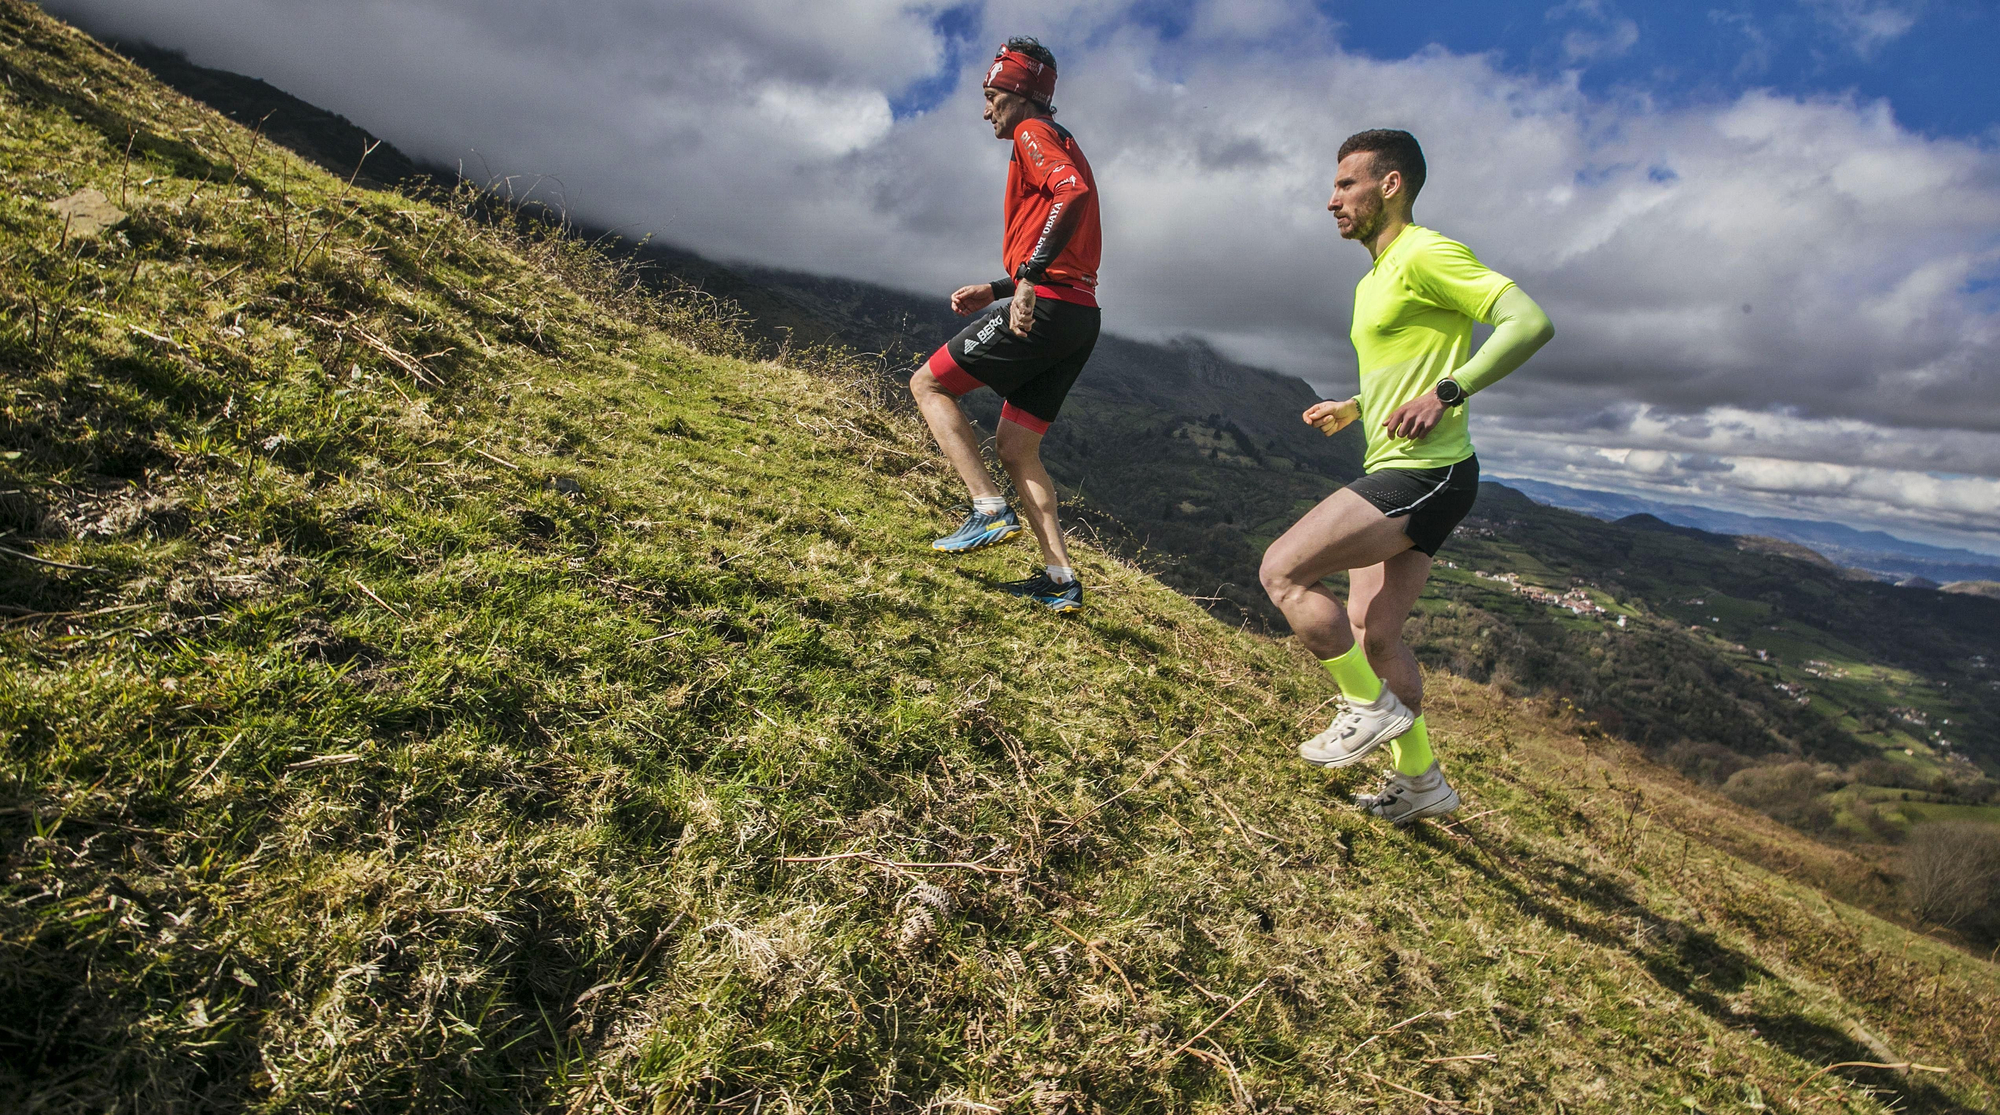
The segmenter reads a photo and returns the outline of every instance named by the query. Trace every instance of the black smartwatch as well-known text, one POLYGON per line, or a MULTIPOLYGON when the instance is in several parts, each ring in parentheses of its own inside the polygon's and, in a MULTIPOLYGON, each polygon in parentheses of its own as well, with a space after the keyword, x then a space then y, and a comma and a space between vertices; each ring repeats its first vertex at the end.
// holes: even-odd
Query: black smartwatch
POLYGON ((1448 377, 1437 382, 1434 390, 1441 402, 1448 407, 1454 407, 1462 404, 1468 396, 1460 384, 1448 377))

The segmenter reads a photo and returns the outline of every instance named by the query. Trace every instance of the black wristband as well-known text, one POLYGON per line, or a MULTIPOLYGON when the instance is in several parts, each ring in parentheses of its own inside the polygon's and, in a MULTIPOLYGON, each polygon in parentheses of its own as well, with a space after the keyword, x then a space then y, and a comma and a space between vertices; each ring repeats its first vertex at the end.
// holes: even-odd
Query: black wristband
POLYGON ((991 282, 989 286, 995 300, 1000 300, 1010 298, 1018 285, 1014 279, 1004 279, 991 282))

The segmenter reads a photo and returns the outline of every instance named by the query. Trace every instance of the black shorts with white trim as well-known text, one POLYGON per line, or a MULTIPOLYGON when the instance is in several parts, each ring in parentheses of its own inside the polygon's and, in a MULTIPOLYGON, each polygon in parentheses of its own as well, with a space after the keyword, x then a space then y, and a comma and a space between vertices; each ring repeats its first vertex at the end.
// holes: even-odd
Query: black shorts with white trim
POLYGON ((1479 471, 1476 455, 1447 466, 1429 469, 1381 469, 1347 485, 1347 489, 1363 497, 1389 518, 1406 517, 1405 531, 1417 549, 1433 558, 1457 525, 1471 509, 1478 495, 1479 471))
MULTIPOLYGON (((955 396, 983 387, 992 387, 1006 402, 1001 416, 1037 433, 1045 433, 1058 414, 1068 394, 1091 355, 1099 333, 1102 312, 1096 307, 1045 296, 1037 299, 1033 324, 1027 336, 1014 333, 1007 325, 1010 303, 1003 301, 973 321, 929 359, 928 366, 941 385, 955 396)), ((1049 289, 1038 284, 1037 292, 1049 289)))

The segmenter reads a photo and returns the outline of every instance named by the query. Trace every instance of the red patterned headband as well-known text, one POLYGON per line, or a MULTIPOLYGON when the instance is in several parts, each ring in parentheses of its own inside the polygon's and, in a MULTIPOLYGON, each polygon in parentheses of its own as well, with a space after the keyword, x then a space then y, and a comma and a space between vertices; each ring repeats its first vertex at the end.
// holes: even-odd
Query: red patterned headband
POLYGON ((1045 107, 1052 101, 1057 76, 1055 68, 1019 52, 1002 47, 996 55, 984 81, 984 86, 1023 95, 1045 107))

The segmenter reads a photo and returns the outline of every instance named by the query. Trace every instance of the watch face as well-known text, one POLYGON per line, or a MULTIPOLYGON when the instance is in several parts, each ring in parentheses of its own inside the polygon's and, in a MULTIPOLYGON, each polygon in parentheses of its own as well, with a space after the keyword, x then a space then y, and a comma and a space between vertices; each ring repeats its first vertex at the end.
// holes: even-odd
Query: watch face
POLYGON ((1446 379, 1439 382, 1436 391, 1441 401, 1449 405, 1455 404, 1465 396, 1462 387, 1453 380, 1446 379))

